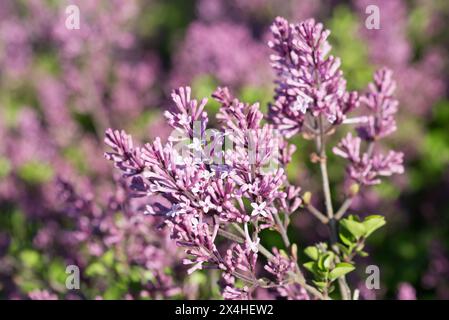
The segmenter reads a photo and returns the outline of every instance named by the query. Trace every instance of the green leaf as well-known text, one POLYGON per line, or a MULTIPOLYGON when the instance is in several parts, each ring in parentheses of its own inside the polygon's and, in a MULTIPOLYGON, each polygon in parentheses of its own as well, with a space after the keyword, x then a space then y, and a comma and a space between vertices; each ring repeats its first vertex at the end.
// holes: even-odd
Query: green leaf
POLYGON ((331 252, 329 252, 321 256, 320 257, 318 260, 318 268, 321 270, 325 271, 329 270, 329 269, 334 258, 334 254, 331 252))
POLYGON ((20 258, 22 262, 26 267, 31 268, 35 268, 39 266, 41 261, 41 257, 37 251, 29 249, 25 249, 27 250, 23 250, 20 254, 20 258))
POLYGON ((129 276, 131 280, 132 281, 137 283, 138 282, 142 279, 142 269, 136 266, 133 266, 130 270, 129 276))
POLYGON ((305 254, 310 258, 315 261, 318 260, 319 256, 319 252, 317 248, 314 246, 308 246, 304 251, 305 254))
POLYGON ((356 241, 356 240, 352 235, 347 229, 344 228, 340 230, 339 235, 342 242, 349 247, 353 245, 356 241))
POLYGON ((113 250, 109 250, 103 254, 100 259, 106 266, 111 267, 113 264, 115 259, 113 250))
POLYGON ((34 185, 47 182, 51 180, 54 174, 52 167, 46 163, 34 161, 30 161, 22 165, 18 170, 18 176, 23 180, 30 184, 34 185))
POLYGON ((302 265, 308 270, 313 273, 315 273, 316 268, 317 266, 316 267, 316 262, 312 261, 305 263, 302 265))
POLYGON ((348 219, 345 219, 341 220, 340 225, 346 229, 357 239, 365 235, 366 231, 366 229, 363 223, 348 219))
POLYGON ((11 166, 9 160, 5 158, 0 156, 0 179, 6 177, 9 173, 11 169, 11 166))
POLYGON ((331 252, 329 252, 326 256, 324 260, 323 259, 323 264, 326 270, 330 268, 332 263, 334 259, 334 254, 331 252))
POLYGON ((363 224, 366 230, 365 237, 367 237, 375 231, 380 228, 386 224, 385 218, 383 216, 377 215, 371 215, 366 218, 363 222, 363 224))
POLYGON ((370 255, 366 252, 364 251, 359 251, 358 254, 362 257, 366 257, 370 255))
POLYGON ((344 262, 340 263, 339 262, 331 272, 330 271, 329 278, 332 280, 334 280, 354 270, 355 268, 352 264, 344 262))
POLYGON ((101 276, 105 276, 107 274, 107 270, 105 266, 102 263, 98 262, 93 262, 93 263, 89 265, 86 269, 85 274, 89 277, 101 276))
POLYGON ((61 261, 60 260, 56 260, 52 262, 51 262, 49 266, 48 267, 48 276, 50 281, 53 286, 59 286, 62 284, 64 284, 67 277, 67 275, 65 272, 65 268, 66 268, 65 264, 61 261))
POLYGON ((350 254, 351 250, 349 250, 349 248, 340 243, 337 243, 337 245, 341 251, 342 251, 344 255, 348 256, 350 254))
POLYGON ((189 277, 189 282, 196 285, 202 285, 206 284, 208 280, 205 274, 200 272, 194 272, 196 273, 192 273, 189 277))
POLYGON ((311 281, 320 289, 322 289, 326 287, 327 286, 327 282, 319 281, 311 281))

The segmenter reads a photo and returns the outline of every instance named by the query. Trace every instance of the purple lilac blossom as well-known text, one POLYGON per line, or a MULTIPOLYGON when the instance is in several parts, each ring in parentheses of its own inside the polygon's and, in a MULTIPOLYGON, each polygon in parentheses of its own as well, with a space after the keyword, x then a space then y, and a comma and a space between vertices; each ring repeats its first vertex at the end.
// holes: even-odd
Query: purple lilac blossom
POLYGON ((268 44, 275 53, 271 56, 272 66, 277 73, 275 102, 270 105, 270 120, 289 137, 301 131, 308 115, 317 118, 323 116, 331 125, 342 123, 346 118, 346 114, 358 106, 357 92, 346 92, 346 82, 340 68, 340 60, 329 54, 331 48, 327 40, 330 31, 324 29, 322 23, 316 23, 313 19, 307 20, 299 24, 291 24, 283 18, 277 18, 271 28, 275 39, 268 44))
POLYGON ((416 291, 411 284, 407 283, 401 283, 398 288, 398 294, 397 292, 398 300, 416 300, 416 291))
POLYGON ((379 176, 390 176, 393 174, 400 174, 404 172, 403 163, 403 154, 400 152, 390 151, 386 154, 381 153, 375 149, 374 143, 396 131, 396 123, 394 117, 398 109, 398 101, 393 98, 393 94, 396 87, 395 83, 392 79, 392 71, 385 69, 381 69, 374 74, 374 82, 369 85, 370 91, 365 95, 361 97, 361 104, 367 108, 372 115, 365 116, 365 120, 363 124, 357 128, 358 137, 355 137, 349 132, 333 150, 335 154, 348 160, 349 164, 347 170, 350 177, 357 182, 363 185, 371 185, 380 183, 379 176), (361 147, 362 139, 370 144, 366 152, 361 153, 361 147))
POLYGON ((261 121, 263 117, 258 104, 243 103, 232 97, 227 88, 218 88, 213 96, 222 106, 217 117, 227 137, 235 144, 234 151, 218 149, 224 145, 218 141, 224 135, 214 135, 215 139, 207 144, 206 137, 207 114, 204 110, 207 100, 203 99, 199 101, 191 97, 191 89, 185 86, 173 91, 172 98, 175 105, 175 110, 166 113, 167 121, 177 133, 176 140, 171 136, 164 145, 160 139, 136 148, 128 134, 107 129, 105 142, 115 151, 106 153, 106 158, 114 162, 124 175, 140 182, 135 190, 148 197, 158 195, 169 201, 166 207, 160 203, 146 205, 146 213, 164 217, 172 237, 179 246, 185 249, 187 256, 183 263, 190 266, 189 273, 199 269, 217 268, 222 270, 223 297, 231 299, 248 299, 257 285, 255 270, 259 240, 257 234, 250 231, 248 224, 256 220, 261 229, 275 225, 273 215, 277 214, 276 203, 281 202, 286 207, 290 206, 297 207, 300 201, 296 200, 299 189, 289 189, 287 202, 287 195, 282 189, 286 179, 283 168, 264 168, 272 157, 276 164, 286 164, 290 159, 292 149, 285 144, 275 144, 282 138, 275 136, 271 125, 262 125, 261 121), (215 243, 221 229, 232 223, 242 224, 245 235, 245 246, 231 245, 224 256, 215 243), (243 199, 249 200, 253 209, 251 213, 245 211, 243 199), (185 150, 181 153, 176 149, 174 143, 184 142, 185 150), (242 288, 236 288, 236 278, 245 281, 247 285, 242 288), (213 163, 216 159, 211 155, 222 155, 223 164, 213 163), (277 153, 279 145, 290 151, 277 153), (198 133, 193 129, 199 128, 198 133))

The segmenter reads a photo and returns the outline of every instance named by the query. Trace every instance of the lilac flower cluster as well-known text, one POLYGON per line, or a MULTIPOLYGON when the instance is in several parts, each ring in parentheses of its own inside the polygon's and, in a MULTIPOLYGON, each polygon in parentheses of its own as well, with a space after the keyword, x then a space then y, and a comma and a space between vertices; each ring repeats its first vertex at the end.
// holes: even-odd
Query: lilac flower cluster
POLYGON ((309 300, 310 296, 304 288, 296 283, 291 281, 289 275, 294 274, 298 267, 297 262, 297 258, 294 254, 292 257, 288 256, 284 253, 275 248, 273 249, 274 257, 265 267, 268 272, 275 276, 278 283, 282 283, 283 285, 278 287, 277 290, 281 296, 288 299, 297 300, 309 300))
MULTIPOLYGON (((319 288, 308 285, 299 265, 296 244, 291 243, 287 233, 290 217, 299 208, 306 209, 330 226, 332 247, 336 244, 336 221, 342 218, 351 203, 344 203, 334 218, 333 208, 326 166, 326 141, 341 123, 356 124, 359 137, 353 138, 350 132, 334 150, 336 154, 348 159, 350 176, 361 184, 379 184, 378 177, 402 172, 402 154, 391 151, 386 156, 374 150, 373 142, 392 133, 397 128, 393 116, 397 110, 397 102, 392 96, 395 86, 389 70, 378 71, 368 93, 360 98, 358 93, 347 91, 339 59, 329 55, 330 47, 327 38, 330 32, 311 19, 296 25, 290 24, 283 18, 277 18, 272 26, 273 40, 268 44, 275 53, 272 57, 272 66, 277 71, 275 102, 270 105, 270 124, 265 124, 258 104, 244 103, 233 97, 227 88, 218 88, 212 96, 221 106, 216 118, 223 131, 208 128, 207 99, 197 100, 192 97, 190 87, 181 87, 171 93, 175 108, 165 112, 168 124, 175 130, 165 144, 159 138, 142 146, 135 146, 130 136, 124 131, 106 130, 105 143, 114 150, 105 154, 130 182, 131 187, 137 195, 145 198, 160 197, 165 201, 146 205, 145 213, 162 217, 177 245, 185 249, 186 257, 183 263, 190 266, 188 273, 203 269, 218 269, 222 271, 222 293, 225 299, 251 299, 259 289, 275 289, 278 295, 290 299, 329 299, 329 282, 319 282, 319 288), (285 172, 295 150, 280 134, 291 137, 299 131, 315 140, 317 148, 314 161, 320 163, 326 209, 326 216, 312 205, 309 192, 301 193, 301 189, 289 184, 285 172), (288 254, 275 248, 270 252, 261 243, 260 232, 265 229, 274 230, 281 235, 288 254), (349 113, 360 105, 364 104, 370 113, 349 119, 349 113), (360 145, 362 138, 370 143, 369 150, 360 156, 360 145), (261 263, 271 279, 262 278, 256 268, 261 263), (232 241, 229 246, 223 245, 222 238, 232 241)), ((333 272, 337 275, 352 266, 338 248, 327 254, 327 244, 309 250, 308 255, 315 259, 323 253, 328 261, 319 268, 336 268, 333 272)), ((344 277, 340 277, 341 298, 350 299, 351 295, 344 277)))
POLYGON ((374 77, 374 83, 370 83, 370 92, 361 98, 362 105, 365 105, 371 114, 365 117, 364 123, 357 128, 358 137, 353 137, 350 132, 337 146, 333 148, 333 152, 349 161, 348 172, 351 178, 363 185, 371 185, 380 183, 379 176, 390 176, 394 174, 400 174, 404 172, 403 164, 403 153, 400 152, 390 151, 386 155, 376 151, 374 143, 396 131, 396 124, 394 116, 397 111, 398 101, 392 97, 396 85, 392 78, 392 72, 385 69, 377 71, 374 77), (367 151, 361 154, 361 144, 362 140, 369 144, 367 151))
MULTIPOLYGON (((188 25, 183 41, 169 53, 161 49, 147 13, 174 7, 158 0, 76 1, 81 11, 81 30, 70 30, 65 27, 65 4, 38 0, 29 0, 26 4, 2 0, 0 6, 0 204, 3 217, 0 222, 0 285, 2 298, 65 299, 117 298, 132 299, 200 298, 209 297, 195 277, 187 276, 193 272, 219 274, 223 297, 227 299, 283 298, 288 299, 329 299, 331 292, 320 288, 305 275, 294 244, 289 236, 299 212, 309 211, 331 230, 331 245, 335 245, 336 224, 352 206, 357 192, 352 192, 334 216, 327 173, 323 173, 323 200, 315 191, 315 180, 307 189, 290 183, 286 177, 296 147, 285 140, 300 133, 307 140, 314 140, 318 150, 309 157, 325 171, 326 143, 338 129, 354 124, 357 135, 349 134, 332 150, 349 161, 348 176, 359 184, 370 185, 380 183, 380 177, 403 172, 403 154, 382 149, 376 143, 394 132, 397 106, 390 72, 382 70, 377 73, 368 93, 361 95, 347 90, 339 59, 329 55, 328 31, 311 19, 294 26, 282 18, 277 18, 268 36, 264 27, 276 11, 294 19, 305 19, 328 7, 315 1, 221 0, 196 1, 198 17, 188 25), (153 122, 159 110, 149 107, 165 104, 164 92, 167 87, 190 83, 196 89, 198 77, 205 75, 240 94, 256 85, 266 89, 274 77, 267 62, 269 49, 274 50, 272 65, 277 73, 275 97, 267 117, 262 114, 260 104, 240 102, 225 87, 216 89, 212 96, 221 107, 215 120, 209 118, 207 100, 194 100, 188 87, 181 87, 172 93, 173 106, 165 112, 168 125, 153 122), (69 292, 59 278, 68 264, 76 264, 81 270, 81 291, 69 292), (107 128, 119 126, 127 131, 106 130, 105 142, 112 150, 105 155, 124 175, 113 177, 98 152, 102 142, 98 134, 107 128), (279 233, 284 248, 265 248, 265 234, 279 233), (145 145, 133 144, 147 134, 161 137, 145 145), (271 39, 269 48, 261 43, 267 38, 271 39), (166 142, 165 137, 170 127, 174 130, 166 142), (35 266, 28 267, 27 256, 35 266), (134 140, 125 132, 133 132, 134 140)), ((441 63, 438 55, 426 55, 422 64, 410 69, 410 50, 401 30, 393 29, 388 44, 403 46, 398 57, 378 51, 372 59, 378 65, 391 64, 399 77, 399 100, 424 105, 441 95, 441 82, 437 80, 441 63), (419 84, 423 93, 417 100, 403 92, 416 89, 419 84)), ((436 278, 443 273, 436 257, 425 286, 435 287, 436 278)), ((377 47, 386 38, 365 36, 371 46, 377 47)), ((167 43, 179 34, 170 24, 167 43)), ((337 252, 332 267, 341 262, 342 254, 337 252)), ((403 296, 412 296, 410 288, 403 286, 403 296)), ((398 13, 403 27, 402 8, 398 13)), ((309 227, 308 234, 318 230, 309 227)))
MULTIPOLYGON (((190 266, 189 273, 199 269, 216 268, 223 270, 223 295, 227 298, 249 298, 254 290, 261 285, 255 267, 260 247, 259 231, 268 228, 275 228, 279 213, 278 207, 282 206, 291 212, 297 209, 301 202, 298 193, 286 188, 286 177, 283 167, 290 161, 293 150, 275 132, 271 125, 260 123, 263 117, 258 104, 247 104, 233 98, 227 88, 218 88, 213 96, 222 106, 217 117, 225 133, 211 130, 208 142, 206 126, 208 118, 204 109, 207 99, 199 101, 192 98, 190 87, 182 87, 171 94, 177 110, 165 113, 169 123, 175 130, 177 138, 172 135, 165 145, 158 139, 141 147, 133 147, 129 135, 108 129, 105 142, 115 150, 105 155, 134 182, 135 190, 149 197, 158 195, 166 199, 170 205, 164 206, 160 204, 146 206, 146 213, 165 217, 171 236, 179 246, 184 247, 188 258, 183 262, 190 266), (219 236, 236 241, 223 253, 217 244, 219 236), (226 138, 233 142, 233 149, 222 149, 226 138), (237 287, 236 279, 246 284, 241 288, 237 287), (279 145, 283 146, 284 153, 278 153, 279 145), (187 147, 182 150, 177 149, 180 143, 187 147), (194 128, 199 128, 197 136, 194 128), (271 161, 276 165, 269 167, 271 161)), ((262 249, 268 257, 273 256, 266 249, 262 249)), ((272 260, 269 265, 277 265, 277 260, 272 260)))
POLYGON ((356 92, 346 92, 346 82, 340 69, 340 59, 328 55, 331 48, 327 40, 330 32, 323 29, 323 25, 311 19, 297 25, 289 24, 284 18, 277 18, 272 27, 274 39, 269 45, 275 53, 271 57, 272 65, 278 74, 275 101, 270 107, 270 119, 289 137, 301 131, 304 126, 309 127, 313 125, 308 118, 310 114, 314 120, 322 116, 331 124, 339 124, 345 121, 347 113, 357 107, 358 101, 358 96, 356 92))
POLYGON ((335 153, 349 160, 352 164, 348 169, 350 177, 362 184, 376 184, 381 182, 376 177, 390 175, 403 172, 402 162, 403 154, 391 151, 387 156, 373 153, 373 145, 368 152, 360 155, 361 140, 372 142, 389 135, 397 129, 394 117, 397 111, 398 101, 392 97, 396 85, 392 78, 392 72, 385 69, 379 70, 374 77, 374 83, 370 85, 370 92, 359 98, 358 92, 347 92, 346 82, 340 69, 340 59, 329 55, 330 47, 327 39, 331 31, 323 29, 322 24, 309 20, 297 25, 290 24, 284 19, 278 17, 272 27, 274 40, 268 44, 276 52, 271 58, 273 67, 278 74, 275 101, 270 107, 270 118, 275 125, 289 137, 299 132, 305 132, 313 136, 320 130, 330 134, 336 125, 344 123, 360 123, 356 130, 361 138, 354 138, 350 132, 334 150, 335 153), (357 108, 361 104, 365 105, 371 114, 348 119, 347 114, 357 108), (323 119, 327 119, 327 124, 323 124, 323 119))

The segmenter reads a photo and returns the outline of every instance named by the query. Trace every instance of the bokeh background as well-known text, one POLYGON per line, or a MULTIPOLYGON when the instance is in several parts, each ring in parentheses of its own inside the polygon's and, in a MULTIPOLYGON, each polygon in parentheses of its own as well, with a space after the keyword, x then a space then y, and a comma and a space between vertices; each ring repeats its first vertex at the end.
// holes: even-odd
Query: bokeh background
MULTIPOLYGON (((333 0, 72 0, 0 0, 0 299, 43 299, 54 298, 77 299, 207 299, 220 297, 215 281, 219 277, 212 271, 201 271, 187 277, 181 255, 153 217, 144 216, 139 210, 140 203, 130 199, 126 185, 104 158, 103 132, 108 127, 125 129, 139 141, 167 135, 170 131, 164 124, 162 112, 170 107, 169 93, 175 86, 190 84, 197 96, 209 96, 217 85, 228 85, 239 98, 250 102, 261 101, 264 108, 273 96, 273 73, 269 64, 269 27, 275 16, 284 16, 294 23, 313 16, 333 32, 330 37, 334 55, 339 56, 350 88, 364 90, 377 66, 385 66, 394 70, 400 103, 398 130, 388 142, 405 153, 406 173, 372 189, 364 190, 350 210, 356 214, 385 214, 388 224, 369 241, 370 257, 360 260, 358 271, 350 277, 351 286, 361 289, 361 299, 449 299, 449 79, 448 74, 449 27, 449 2, 444 0, 333 0), (381 272, 381 289, 366 290, 364 265, 377 264, 381 272), (80 30, 67 30, 65 9, 70 3, 80 8, 81 26, 80 30), (380 7, 380 30, 365 29, 366 7, 371 3, 380 7), (65 285, 67 264, 80 267, 81 290, 68 290, 65 285)), ((298 148, 288 176, 305 190, 318 190, 319 180, 308 157, 309 144, 300 139, 293 139, 298 148)), ((304 212, 297 212, 289 235, 302 247, 327 238, 327 230, 304 212)), ((330 170, 336 202, 341 201, 344 185, 344 162, 331 158, 330 170)), ((267 246, 281 245, 280 239, 268 235, 263 240, 267 246)), ((213 114, 218 106, 211 101, 207 110, 213 114)))

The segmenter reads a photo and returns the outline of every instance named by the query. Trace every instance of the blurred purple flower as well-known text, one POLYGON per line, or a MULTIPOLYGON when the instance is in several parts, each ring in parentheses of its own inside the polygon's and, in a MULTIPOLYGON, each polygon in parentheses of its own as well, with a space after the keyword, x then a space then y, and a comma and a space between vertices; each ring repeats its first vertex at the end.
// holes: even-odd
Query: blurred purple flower
POLYGON ((416 292, 412 285, 408 283, 401 283, 398 288, 397 299, 400 300, 416 300, 416 292))
POLYGON ((248 29, 243 26, 227 22, 219 22, 208 24, 200 22, 194 22, 189 27, 185 39, 178 49, 174 59, 175 69, 171 83, 174 86, 182 85, 191 81, 197 76, 213 76, 218 82, 235 88, 244 85, 255 85, 260 84, 264 77, 269 76, 269 71, 265 64, 266 51, 265 47, 254 40, 251 35, 248 29))

